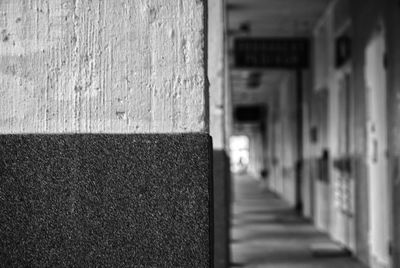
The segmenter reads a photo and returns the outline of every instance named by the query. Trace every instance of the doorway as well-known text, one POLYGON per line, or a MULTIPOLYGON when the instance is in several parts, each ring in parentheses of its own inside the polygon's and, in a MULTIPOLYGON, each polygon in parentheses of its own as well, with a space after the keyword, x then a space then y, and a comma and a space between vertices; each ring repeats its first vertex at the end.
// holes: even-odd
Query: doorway
POLYGON ((386 72, 384 64, 385 50, 385 43, 384 28, 380 27, 373 36, 367 46, 365 52, 365 78, 367 93, 367 153, 369 200, 369 234, 370 260, 373 267, 389 267, 390 261, 389 252, 390 228, 389 185, 387 151, 387 125, 386 72))

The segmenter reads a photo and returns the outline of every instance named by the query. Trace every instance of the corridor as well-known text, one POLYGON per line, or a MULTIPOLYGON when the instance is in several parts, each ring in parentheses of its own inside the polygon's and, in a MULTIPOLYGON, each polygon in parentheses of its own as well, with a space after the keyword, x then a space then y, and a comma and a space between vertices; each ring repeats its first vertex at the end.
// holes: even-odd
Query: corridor
POLYGON ((400 0, 43 0, 0 0, 0 267, 166 267, 189 268, 268 267, 335 267, 400 268, 400 0), (232 179, 231 172, 243 172, 232 179))
POLYGON ((233 179, 233 203, 231 229, 231 267, 274 268, 297 268, 302 267, 306 268, 319 267, 361 268, 365 267, 339 249, 326 235, 318 231, 306 220, 301 218, 283 201, 275 195, 262 187, 259 181, 248 175, 235 175, 233 179))

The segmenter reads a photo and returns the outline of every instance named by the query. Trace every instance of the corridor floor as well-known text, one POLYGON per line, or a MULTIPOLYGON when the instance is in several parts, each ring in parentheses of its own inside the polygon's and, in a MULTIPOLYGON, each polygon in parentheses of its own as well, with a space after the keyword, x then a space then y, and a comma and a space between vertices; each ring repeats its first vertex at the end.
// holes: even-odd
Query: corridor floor
POLYGON ((337 257, 318 256, 312 255, 311 246, 317 243, 331 243, 330 239, 324 234, 318 231, 307 221, 301 218, 283 201, 270 192, 259 186, 259 182, 251 177, 246 175, 240 175, 233 178, 233 184, 234 189, 233 196, 231 240, 231 268, 238 267, 261 268, 312 268, 316 267, 327 268, 333 267, 348 268, 366 268, 351 257, 335 256, 337 257))

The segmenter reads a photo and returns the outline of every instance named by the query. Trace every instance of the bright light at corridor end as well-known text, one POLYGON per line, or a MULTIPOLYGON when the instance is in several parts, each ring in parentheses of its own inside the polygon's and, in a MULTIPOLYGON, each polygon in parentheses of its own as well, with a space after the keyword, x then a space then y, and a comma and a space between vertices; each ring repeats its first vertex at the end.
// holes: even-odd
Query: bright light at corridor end
POLYGON ((243 136, 234 136, 230 137, 230 144, 231 166, 231 172, 235 173, 244 172, 246 171, 249 163, 249 139, 247 136, 241 135, 243 136))

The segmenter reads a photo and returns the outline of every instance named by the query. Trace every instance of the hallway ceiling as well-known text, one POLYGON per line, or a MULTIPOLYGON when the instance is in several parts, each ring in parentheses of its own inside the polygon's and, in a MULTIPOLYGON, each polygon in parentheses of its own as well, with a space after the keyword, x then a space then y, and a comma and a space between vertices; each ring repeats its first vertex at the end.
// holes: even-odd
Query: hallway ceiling
MULTIPOLYGON (((237 36, 260 37, 307 37, 311 35, 314 27, 332 0, 226 0, 227 9, 228 35, 230 43, 228 56, 233 57, 232 40, 237 36)), ((270 70, 256 70, 261 73, 262 79, 262 84, 257 88, 248 88, 249 73, 254 70, 232 69, 231 74, 231 84, 233 92, 233 103, 235 104, 267 102, 269 92, 279 87, 282 81, 287 75, 288 71, 270 70)))
POLYGON ((308 36, 311 32, 315 24, 321 16, 331 0, 226 0, 228 16, 228 30, 238 30, 242 24, 248 24, 250 27, 250 36, 271 36, 275 37, 280 36, 308 36))

